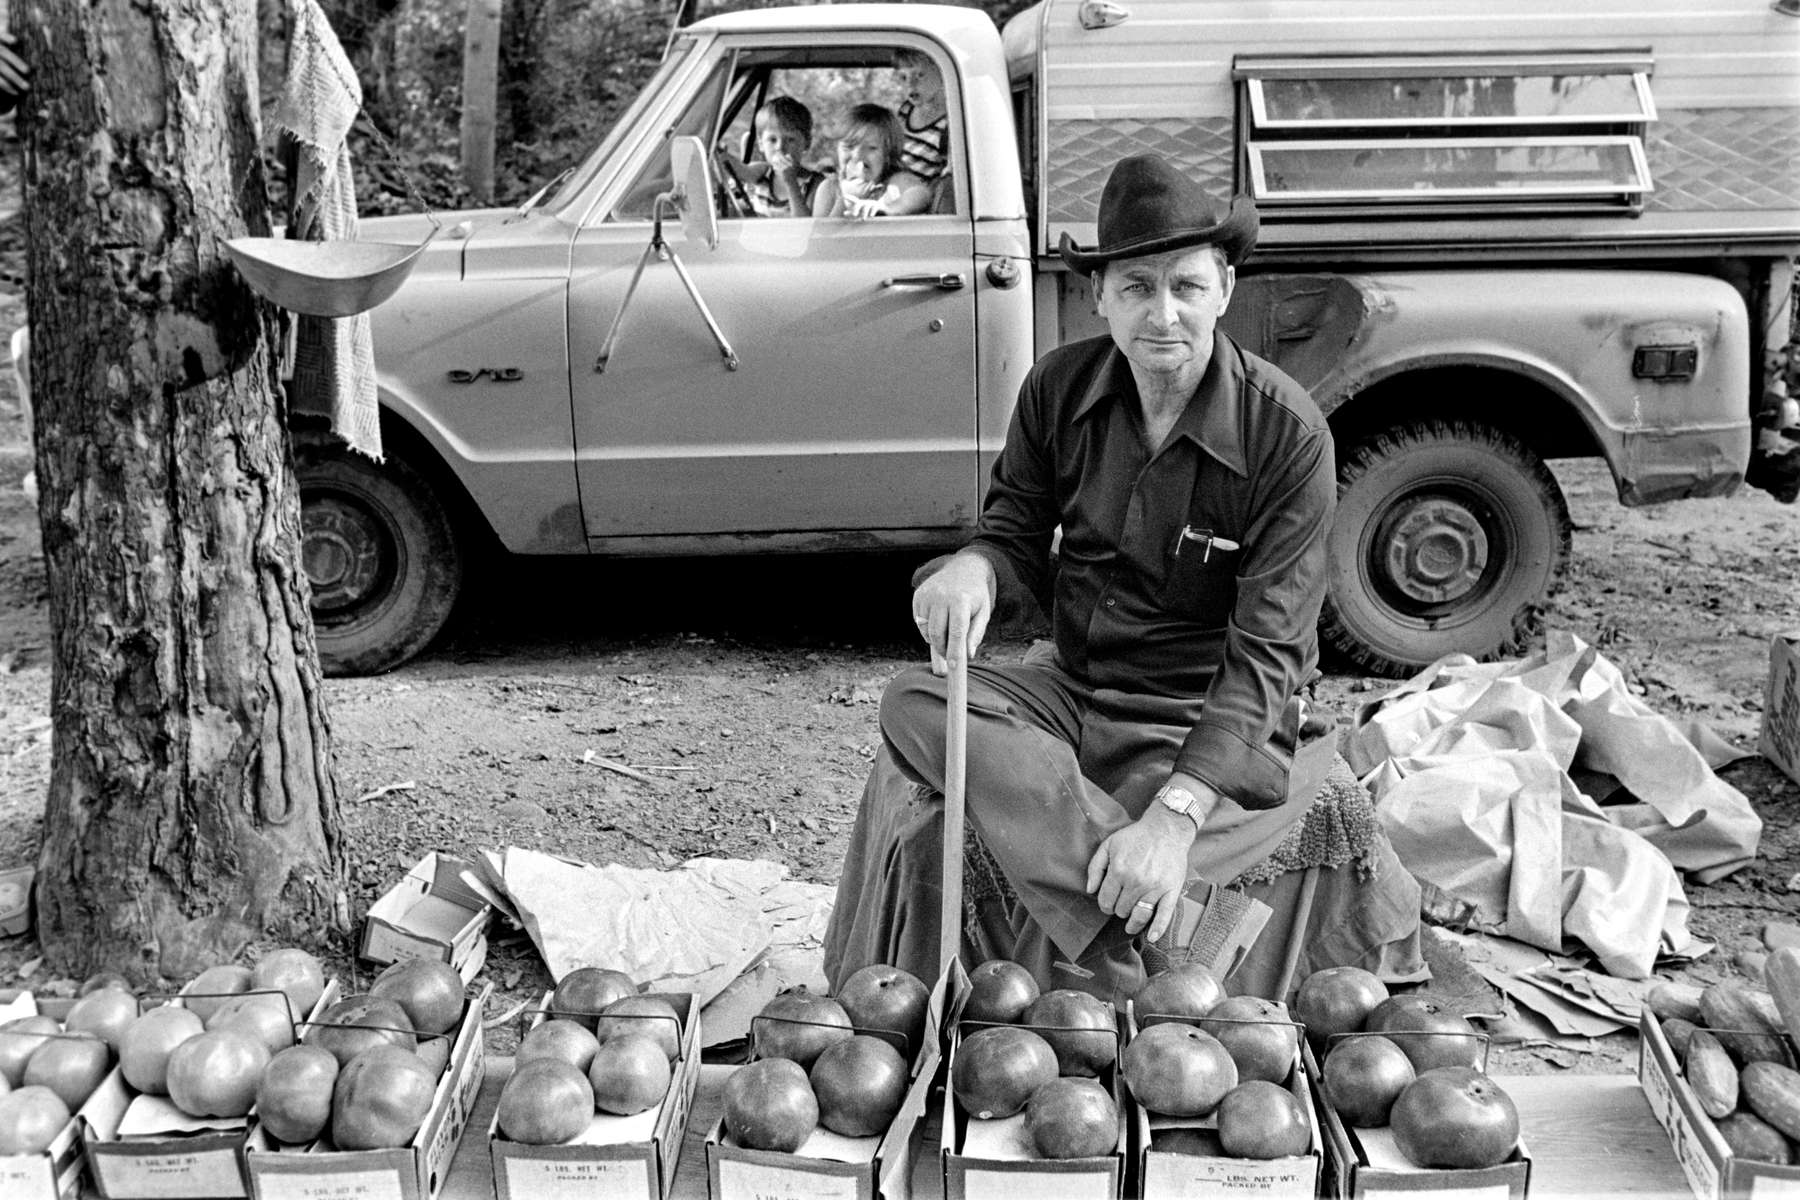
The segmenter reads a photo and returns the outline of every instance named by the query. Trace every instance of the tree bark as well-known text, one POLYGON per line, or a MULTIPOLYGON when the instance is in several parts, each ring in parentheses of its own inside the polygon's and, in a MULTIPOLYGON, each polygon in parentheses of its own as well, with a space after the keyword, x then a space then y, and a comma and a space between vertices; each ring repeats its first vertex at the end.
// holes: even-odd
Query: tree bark
POLYGON ((347 927, 343 853, 326 714, 299 548, 299 500, 272 358, 273 320, 223 256, 223 239, 269 232, 257 96, 257 6, 227 0, 34 0, 23 27, 35 89, 22 105, 38 483, 53 632, 53 760, 37 891, 39 939, 50 966, 74 977, 108 966, 143 982, 184 979, 261 936, 301 945, 347 927))

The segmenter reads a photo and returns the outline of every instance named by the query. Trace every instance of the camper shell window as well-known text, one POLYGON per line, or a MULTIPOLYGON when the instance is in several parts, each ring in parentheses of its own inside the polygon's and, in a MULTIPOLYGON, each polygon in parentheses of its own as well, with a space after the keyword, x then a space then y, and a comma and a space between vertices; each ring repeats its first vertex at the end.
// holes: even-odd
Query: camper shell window
POLYGON ((1285 206, 1314 214, 1334 206, 1359 213, 1385 210, 1414 215, 1535 210, 1613 212, 1638 209, 1652 186, 1643 140, 1655 113, 1647 54, 1511 56, 1238 59, 1240 168, 1253 196, 1275 217, 1285 206))

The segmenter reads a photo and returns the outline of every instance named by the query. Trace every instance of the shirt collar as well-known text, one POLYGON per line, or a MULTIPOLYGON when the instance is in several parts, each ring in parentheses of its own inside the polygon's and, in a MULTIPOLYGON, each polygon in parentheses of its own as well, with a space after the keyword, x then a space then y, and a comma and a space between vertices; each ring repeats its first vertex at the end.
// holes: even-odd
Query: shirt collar
MULTIPOLYGON (((1188 438, 1230 470, 1247 479, 1249 474, 1242 434, 1244 377, 1242 360, 1235 345, 1221 331, 1215 330, 1213 353, 1206 372, 1193 397, 1177 421, 1172 434, 1188 438)), ((1079 420, 1105 399, 1137 399, 1129 362, 1115 344, 1110 349, 1074 408, 1071 419, 1079 420)))

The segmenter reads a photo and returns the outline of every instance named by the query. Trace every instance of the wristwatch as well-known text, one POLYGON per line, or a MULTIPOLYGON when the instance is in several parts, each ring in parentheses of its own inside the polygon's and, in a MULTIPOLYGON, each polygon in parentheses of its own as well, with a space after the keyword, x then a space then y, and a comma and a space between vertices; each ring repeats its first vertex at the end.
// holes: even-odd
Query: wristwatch
POLYGON ((1193 821, 1197 831, 1202 827, 1203 818, 1200 809, 1200 799, 1189 789, 1171 783, 1163 786, 1155 795, 1155 800, 1170 810, 1188 817, 1193 821))

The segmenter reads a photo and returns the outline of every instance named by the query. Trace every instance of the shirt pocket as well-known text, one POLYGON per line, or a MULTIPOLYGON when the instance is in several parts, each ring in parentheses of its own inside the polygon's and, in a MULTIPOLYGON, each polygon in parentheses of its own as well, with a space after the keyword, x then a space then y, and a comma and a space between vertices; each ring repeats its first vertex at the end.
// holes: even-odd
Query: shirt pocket
POLYGON ((1191 523, 1182 527, 1168 547, 1164 580, 1158 600, 1170 615, 1210 628, 1223 627, 1229 622, 1237 595, 1237 571, 1242 555, 1242 547, 1213 526, 1191 523))

